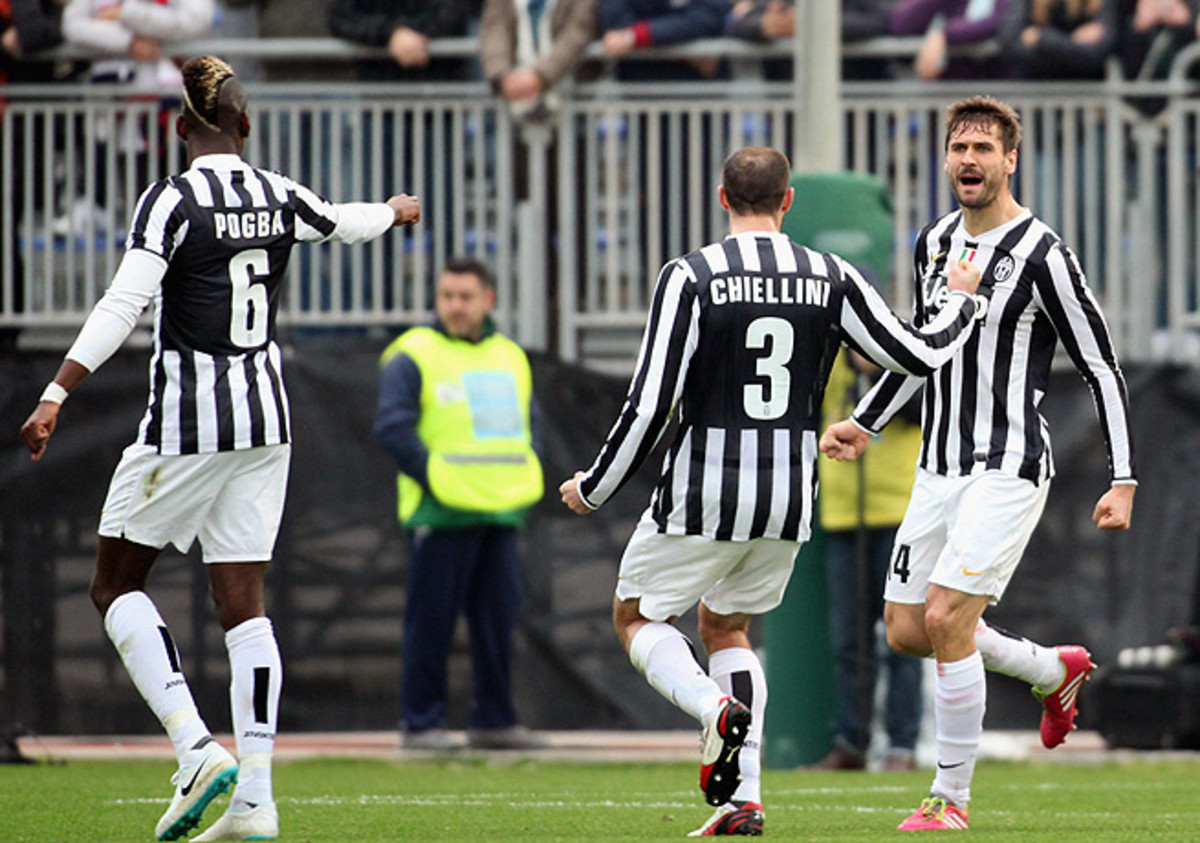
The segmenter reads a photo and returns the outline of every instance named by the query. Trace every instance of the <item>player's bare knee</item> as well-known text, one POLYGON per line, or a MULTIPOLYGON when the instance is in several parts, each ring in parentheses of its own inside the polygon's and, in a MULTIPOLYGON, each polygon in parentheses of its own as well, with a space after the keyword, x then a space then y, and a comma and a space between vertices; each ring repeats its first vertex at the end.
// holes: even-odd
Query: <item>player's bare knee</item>
POLYGON ((729 631, 722 631, 705 634, 702 630, 700 637, 706 652, 710 655, 722 650, 738 647, 749 649, 751 648, 748 636, 745 632, 729 631))
POLYGON ((100 566, 94 573, 89 586, 89 597, 102 618, 106 615, 110 606, 120 597, 128 593, 145 590, 146 577, 129 574, 120 570, 113 570, 100 566))
POLYGON ((926 607, 924 616, 925 622, 925 627, 931 638, 936 638, 946 633, 949 629, 951 614, 947 608, 940 604, 930 602, 926 607))
POLYGON ((640 612, 640 601, 636 599, 623 600, 614 599, 612 616, 614 629, 627 651, 633 637, 640 628, 649 622, 640 612))
POLYGON ((218 621, 223 630, 227 632, 242 623, 255 617, 264 616, 265 612, 262 603, 247 595, 230 594, 218 588, 210 586, 210 594, 218 621))
POLYGON ((110 587, 107 583, 98 581, 94 576, 89 587, 89 596, 92 603, 102 618, 105 617, 110 606, 122 593, 110 587))
POLYGON ((226 608, 217 610, 218 621, 223 631, 228 632, 243 623, 256 617, 260 617, 265 616, 260 613, 240 610, 232 610, 226 608))
POLYGON ((925 657, 932 653, 932 646, 926 630, 924 614, 924 606, 917 604, 912 605, 887 602, 885 606, 884 615, 886 630, 886 639, 889 647, 898 654, 925 657))
POLYGON ((966 614, 942 603, 932 603, 926 608, 925 619, 925 627, 934 651, 941 657, 946 652, 957 651, 965 644, 969 644, 973 638, 975 624, 973 618, 969 624, 965 624, 966 614))
POLYGON ((886 631, 886 638, 889 648, 898 654, 921 657, 925 657, 931 654, 932 650, 929 640, 922 630, 917 630, 908 625, 902 624, 888 624, 886 631))
POLYGON ((711 654, 720 650, 736 647, 750 648, 748 629, 749 630, 750 617, 744 614, 722 615, 712 611, 701 602, 698 617, 698 630, 701 641, 707 653, 711 654))

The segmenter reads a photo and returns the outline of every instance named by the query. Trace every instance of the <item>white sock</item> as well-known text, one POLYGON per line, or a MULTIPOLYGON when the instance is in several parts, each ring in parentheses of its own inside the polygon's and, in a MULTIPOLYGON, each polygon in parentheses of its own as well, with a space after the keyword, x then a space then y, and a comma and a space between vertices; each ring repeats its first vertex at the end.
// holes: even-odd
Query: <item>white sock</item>
POLYGON ((732 695, 750 708, 752 715, 751 727, 739 755, 741 780, 732 800, 761 803, 761 751, 764 720, 768 689, 764 670, 759 659, 753 650, 741 647, 731 647, 714 652, 709 660, 709 674, 725 695, 732 695))
POLYGON ((705 672, 696 660, 688 639, 672 625, 661 622, 651 622, 642 627, 631 641, 629 654, 632 663, 646 678, 652 687, 678 707, 694 717, 702 724, 706 724, 716 716, 725 695, 720 688, 705 672))
POLYGON ((944 798, 961 808, 966 808, 970 798, 970 787, 982 733, 986 699, 986 680, 982 656, 977 652, 964 659, 954 662, 938 662, 935 683, 935 716, 937 731, 937 771, 931 790, 933 794, 944 798))
POLYGON ((1024 680, 1040 690, 1048 692, 1056 690, 1065 678, 1066 670, 1056 648, 1044 646, 989 625, 981 618, 975 629, 975 643, 984 661, 986 669, 1024 680))
POLYGON ((122 595, 112 602, 104 617, 105 630, 118 652, 135 686, 167 732, 172 742, 178 759, 182 762, 185 753, 210 732, 199 715, 179 661, 178 652, 166 625, 152 601, 144 591, 133 591, 122 595))
POLYGON ((264 617, 256 617, 244 622, 226 632, 225 641, 230 661, 231 677, 230 694, 232 718, 239 764, 238 780, 230 807, 236 811, 273 801, 271 764, 277 724, 278 707, 282 683, 282 664, 271 621, 264 617))

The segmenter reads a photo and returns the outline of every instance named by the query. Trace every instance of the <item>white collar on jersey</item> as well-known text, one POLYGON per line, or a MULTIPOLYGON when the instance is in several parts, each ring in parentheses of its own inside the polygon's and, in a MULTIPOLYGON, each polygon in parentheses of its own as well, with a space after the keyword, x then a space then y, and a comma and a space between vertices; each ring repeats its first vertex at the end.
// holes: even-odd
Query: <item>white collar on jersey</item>
POLYGON ((725 239, 732 239, 746 236, 757 237, 762 237, 783 238, 788 239, 788 235, 782 232, 774 230, 765 229, 763 230, 756 230, 744 231, 737 234, 727 234, 725 239))
POLYGON ((198 156, 190 163, 192 169, 201 167, 218 171, 230 171, 238 169, 246 169, 251 166, 239 155, 232 153, 211 153, 198 156))
POLYGON ((977 235, 972 235, 967 232, 961 216, 955 227, 955 234, 962 236, 965 240, 982 245, 997 245, 1013 228, 1027 220, 1032 216, 1032 211, 1026 206, 1016 217, 994 228, 977 235))

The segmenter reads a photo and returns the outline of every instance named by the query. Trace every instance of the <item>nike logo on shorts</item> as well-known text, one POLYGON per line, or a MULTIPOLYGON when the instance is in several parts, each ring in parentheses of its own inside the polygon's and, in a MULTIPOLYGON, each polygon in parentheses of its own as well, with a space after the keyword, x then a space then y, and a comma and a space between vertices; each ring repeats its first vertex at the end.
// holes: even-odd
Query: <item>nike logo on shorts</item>
POLYGON ((964 566, 962 569, 962 574, 965 576, 980 576, 984 575, 987 571, 974 571, 970 570, 964 566))

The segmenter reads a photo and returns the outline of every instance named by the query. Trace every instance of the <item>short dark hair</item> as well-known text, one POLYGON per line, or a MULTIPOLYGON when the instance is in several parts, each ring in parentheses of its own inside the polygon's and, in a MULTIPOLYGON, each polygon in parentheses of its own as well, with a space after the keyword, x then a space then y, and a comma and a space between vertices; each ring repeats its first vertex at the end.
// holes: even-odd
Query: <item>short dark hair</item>
POLYGON ((733 212, 740 215, 774 214, 779 211, 790 184, 791 167, 786 155, 770 147, 752 146, 737 150, 726 159, 722 168, 722 184, 728 204, 733 212))
POLYGON ((479 278, 485 288, 494 290, 496 286, 494 274, 488 265, 480 259, 470 256, 454 256, 447 260, 443 268, 443 273, 460 274, 471 274, 479 278))
POLYGON ((202 127, 216 134, 232 134, 237 131, 238 121, 246 109, 246 96, 232 68, 225 61, 213 56, 200 56, 188 60, 181 69, 183 81, 183 111, 185 118, 193 128, 202 127))
POLYGON ((950 105, 947 110, 945 146, 948 150, 951 138, 962 129, 969 127, 988 128, 995 127, 999 130, 1005 154, 1018 148, 1022 137, 1022 128, 1020 119, 1016 111, 1010 106, 991 97, 981 95, 962 99, 950 105))

